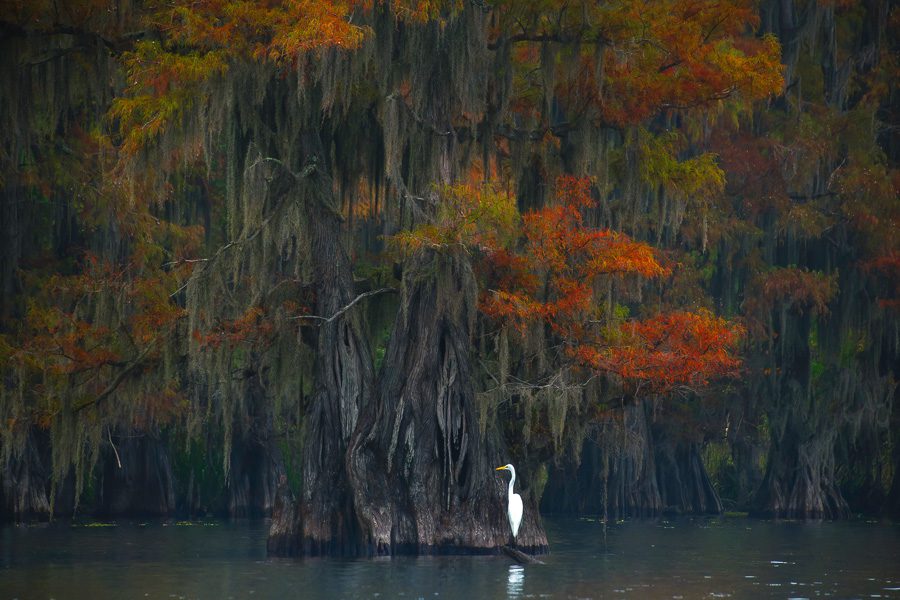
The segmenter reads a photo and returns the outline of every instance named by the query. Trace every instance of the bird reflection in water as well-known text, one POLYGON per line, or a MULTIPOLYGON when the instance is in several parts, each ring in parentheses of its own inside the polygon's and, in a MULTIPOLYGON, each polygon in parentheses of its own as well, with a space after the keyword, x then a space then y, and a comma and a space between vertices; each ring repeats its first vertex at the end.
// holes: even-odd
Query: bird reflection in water
POLYGON ((511 565, 509 569, 507 587, 507 592, 508 598, 519 598, 522 594, 524 586, 525 572, 523 565, 511 565))

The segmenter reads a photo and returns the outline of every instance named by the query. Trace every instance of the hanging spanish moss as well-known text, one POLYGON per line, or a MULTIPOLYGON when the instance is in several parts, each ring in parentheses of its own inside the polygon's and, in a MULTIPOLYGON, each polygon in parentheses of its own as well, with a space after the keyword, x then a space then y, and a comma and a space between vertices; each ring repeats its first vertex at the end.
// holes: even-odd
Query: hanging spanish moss
POLYGON ((112 3, 103 15, 78 2, 58 11, 13 1, 0 24, 0 436, 0 517, 19 520, 77 514, 272 516, 269 550, 277 555, 493 552, 510 541, 497 465, 514 462, 526 512, 516 544, 535 553, 548 548, 539 511, 599 514, 605 519, 736 510, 787 518, 836 518, 900 510, 897 380, 897 139, 893 128, 896 33, 889 2, 849 3, 766 1, 751 11, 741 3, 635 5, 458 2, 265 2, 258 12, 231 10, 228 2, 112 3))

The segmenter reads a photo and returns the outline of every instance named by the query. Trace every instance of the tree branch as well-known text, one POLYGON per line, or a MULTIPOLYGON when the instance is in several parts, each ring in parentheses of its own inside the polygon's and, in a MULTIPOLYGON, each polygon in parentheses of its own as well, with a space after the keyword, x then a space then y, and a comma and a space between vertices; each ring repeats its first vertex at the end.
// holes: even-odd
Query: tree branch
POLYGON ((142 365, 144 360, 156 344, 166 331, 158 334, 142 349, 140 353, 119 372, 113 380, 99 395, 85 403, 74 407, 74 412, 78 413, 89 407, 97 405, 113 394, 125 379, 136 369, 142 365))
MULTIPOLYGON (((281 211, 283 207, 287 204, 286 199, 289 194, 284 194, 270 214, 255 230, 234 240, 220 247, 211 258, 188 259, 166 263, 167 267, 183 263, 203 263, 199 272, 191 275, 186 282, 168 296, 173 298, 185 289, 193 278, 203 276, 225 251, 233 247, 245 244, 255 239, 281 211)), ((310 175, 318 169, 317 162, 309 162, 299 174, 291 171, 283 161, 270 157, 260 157, 245 170, 250 170, 262 162, 271 162, 279 165, 297 181, 301 180, 310 175)))
POLYGON ((323 325, 333 322, 362 300, 368 297, 388 292, 397 292, 395 288, 386 287, 366 292, 359 295, 346 305, 329 317, 324 317, 316 315, 298 315, 290 318, 290 320, 300 320, 305 319, 321 321, 323 325))
POLYGON ((524 32, 491 42, 487 46, 489 50, 495 50, 499 48, 502 41, 511 44, 523 42, 538 43, 554 42, 561 43, 568 43, 579 42, 588 44, 592 43, 597 44, 608 44, 609 40, 598 33, 596 38, 591 39, 581 35, 572 35, 561 32, 536 34, 531 32, 524 32))
POLYGON ((119 469, 123 468, 121 463, 120 456, 114 443, 111 436, 111 431, 108 425, 107 427, 108 439, 111 446, 114 452, 117 464, 119 469))

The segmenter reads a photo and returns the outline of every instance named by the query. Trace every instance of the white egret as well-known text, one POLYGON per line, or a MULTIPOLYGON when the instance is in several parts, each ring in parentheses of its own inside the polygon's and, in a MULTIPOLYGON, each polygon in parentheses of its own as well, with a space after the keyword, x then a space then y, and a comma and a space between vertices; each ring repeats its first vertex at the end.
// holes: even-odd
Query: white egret
POLYGON ((507 514, 513 538, 515 540, 523 515, 523 503, 520 495, 515 493, 513 489, 516 477, 515 469, 511 463, 497 468, 494 470, 508 470, 511 474, 511 479, 509 483, 508 494, 508 507, 507 514))

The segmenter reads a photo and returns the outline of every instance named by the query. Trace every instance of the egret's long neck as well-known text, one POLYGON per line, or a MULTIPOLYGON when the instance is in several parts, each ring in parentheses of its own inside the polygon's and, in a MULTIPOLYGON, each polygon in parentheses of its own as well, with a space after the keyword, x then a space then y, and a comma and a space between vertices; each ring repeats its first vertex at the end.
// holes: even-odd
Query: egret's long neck
POLYGON ((511 478, 509 484, 508 493, 510 497, 514 494, 513 490, 516 477, 515 469, 510 465, 509 469, 511 473, 511 478))

